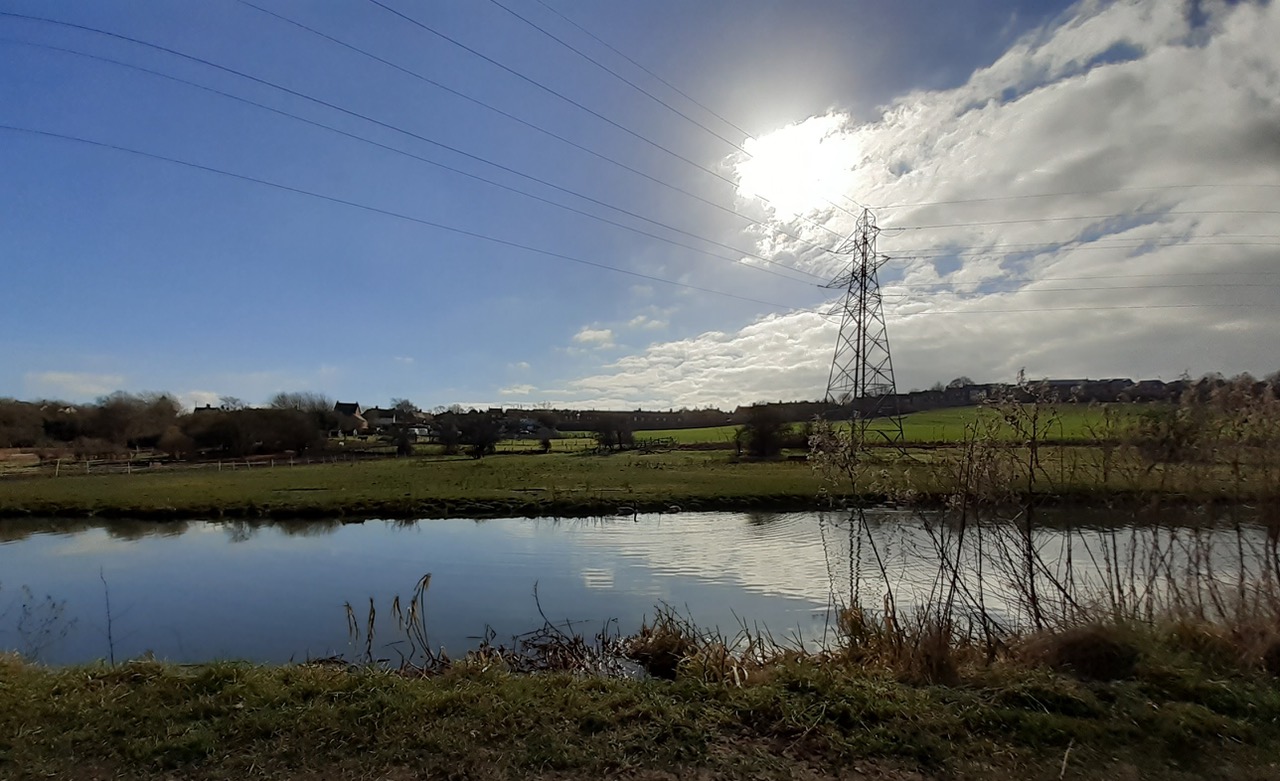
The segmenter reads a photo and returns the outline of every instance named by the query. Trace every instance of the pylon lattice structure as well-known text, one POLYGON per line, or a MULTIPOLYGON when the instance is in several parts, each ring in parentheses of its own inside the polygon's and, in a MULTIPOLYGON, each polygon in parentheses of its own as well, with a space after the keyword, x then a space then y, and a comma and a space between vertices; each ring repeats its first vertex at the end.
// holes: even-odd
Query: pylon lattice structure
POLYGON ((836 252, 851 255, 849 268, 826 287, 846 290, 842 308, 840 329, 830 372, 826 395, 826 402, 850 406, 853 421, 866 433, 871 419, 888 418, 888 426, 876 426, 876 431, 892 444, 901 445, 904 437, 898 405, 887 330, 877 272, 888 258, 877 253, 877 238, 880 231, 870 210, 864 209, 854 231, 836 252))

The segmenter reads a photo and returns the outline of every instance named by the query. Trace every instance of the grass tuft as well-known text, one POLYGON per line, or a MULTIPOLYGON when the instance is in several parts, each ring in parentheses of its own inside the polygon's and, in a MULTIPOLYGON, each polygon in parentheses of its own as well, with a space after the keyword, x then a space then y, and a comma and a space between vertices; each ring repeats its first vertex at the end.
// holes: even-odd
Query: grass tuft
POLYGON ((1134 677, 1141 654, 1141 649, 1131 633, 1122 626, 1111 624, 1087 624, 1053 632, 1035 634, 1026 641, 1021 651, 1023 658, 1034 663, 1042 663, 1057 671, 1070 674, 1082 680, 1101 681, 1114 681, 1134 677))

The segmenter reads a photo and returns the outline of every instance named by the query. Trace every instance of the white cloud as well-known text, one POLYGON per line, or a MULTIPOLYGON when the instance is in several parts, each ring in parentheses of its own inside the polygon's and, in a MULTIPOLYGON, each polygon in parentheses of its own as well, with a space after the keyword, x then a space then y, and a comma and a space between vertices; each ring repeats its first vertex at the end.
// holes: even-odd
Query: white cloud
POLYGON ((412 365, 415 361, 414 357, 402 356, 393 356, 392 358, 395 362, 406 365, 412 365))
POLYGON ((175 395, 180 405, 189 410, 207 405, 216 407, 220 405, 220 399, 223 394, 211 391, 201 390, 194 390, 181 393, 175 395))
MULTIPOLYGON (((1280 3, 1204 4, 1209 22, 1193 30, 1184 3, 1134 0, 1114 3, 1084 2, 1062 21, 1024 38, 957 89, 908 93, 886 107, 878 120, 861 125, 839 111, 797 122, 751 147, 758 158, 730 160, 741 178, 741 196, 759 192, 774 201, 776 220, 801 214, 843 236, 852 228, 852 216, 825 201, 826 197, 854 210, 840 195, 879 206, 879 250, 896 258, 880 271, 899 388, 921 387, 962 374, 982 379, 1012 379, 1023 365, 1031 376, 1175 376, 1182 371, 1275 371, 1274 333, 1280 333, 1280 231, 1275 211, 1280 145, 1280 3)), ((743 328, 656 344, 565 385, 565 391, 585 403, 628 405, 729 405, 763 399, 822 397, 837 324, 812 313, 768 316, 743 328)), ((759 253, 822 275, 832 275, 847 261, 784 235, 779 224, 752 232, 759 253)), ((785 223, 786 230, 823 246, 833 237, 821 228, 799 219, 785 223)))
POLYGON ((69 400, 81 400, 104 395, 122 389, 125 379, 122 375, 58 371, 28 372, 23 377, 26 396, 33 398, 39 397, 62 398, 69 400))
POLYGON ((660 330, 668 327, 668 322, 663 319, 653 318, 647 315, 640 314, 628 321, 627 326, 632 329, 639 330, 660 330))
POLYGON ((584 327, 573 336, 572 341, 577 344, 589 346, 596 349, 600 349, 612 347, 614 343, 613 338, 613 333, 611 329, 597 329, 589 327, 584 327))
POLYGON ((517 371, 527 371, 532 367, 526 360, 508 364, 509 369, 517 371))
POLYGON ((525 383, 526 384, 518 384, 506 387, 499 390, 499 394, 503 396, 527 396, 537 389, 534 385, 525 383))

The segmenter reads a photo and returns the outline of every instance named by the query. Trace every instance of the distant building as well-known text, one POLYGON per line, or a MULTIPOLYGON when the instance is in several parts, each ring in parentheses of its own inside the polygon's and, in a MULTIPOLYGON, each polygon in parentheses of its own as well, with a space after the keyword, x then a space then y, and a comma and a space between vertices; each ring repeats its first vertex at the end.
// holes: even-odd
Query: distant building
POLYGON ((367 431, 369 427, 368 422, 363 415, 363 411, 359 403, 336 402, 333 410, 339 416, 338 433, 343 434, 350 434, 367 431))
POLYGON ((394 426, 400 422, 397 411, 393 409, 374 408, 370 408, 363 411, 362 415, 370 427, 376 430, 394 426))

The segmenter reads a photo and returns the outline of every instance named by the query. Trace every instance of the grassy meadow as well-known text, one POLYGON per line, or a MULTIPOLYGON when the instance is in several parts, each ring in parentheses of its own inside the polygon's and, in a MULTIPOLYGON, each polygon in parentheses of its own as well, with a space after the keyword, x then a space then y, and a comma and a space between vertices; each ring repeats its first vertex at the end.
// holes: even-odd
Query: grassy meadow
MULTIPOLYGON (((1158 495, 1193 501, 1220 499, 1242 500, 1275 494, 1273 458, 1243 440, 1209 444, 1226 433, 1202 419, 1199 450, 1161 455, 1117 440, 1124 427, 1156 408, 1149 405, 1088 406, 1063 404, 1038 407, 1035 453, 1001 416, 1025 414, 1027 408, 971 407, 926 412, 904 417, 907 449, 873 448, 864 456, 872 461, 857 481, 826 478, 796 450, 787 458, 759 461, 737 457, 730 443, 735 427, 638 432, 640 439, 670 437, 677 442, 675 449, 600 453, 581 435, 554 440, 551 452, 541 453, 535 442, 503 442, 497 454, 481 459, 441 454, 439 446, 417 446, 414 456, 326 453, 314 464, 285 458, 151 466, 143 460, 126 472, 118 465, 82 471, 79 464, 26 466, 4 474, 0 516, 134 517, 142 519, 221 517, 412 517, 528 515, 589 515, 671 509, 805 509, 856 496, 877 501, 905 494, 943 501, 957 489, 956 479, 978 446, 1007 469, 1009 490, 1033 490, 1048 498, 1092 500, 1158 495), (982 432, 982 442, 964 442, 974 423, 982 432)), ((1186 437, 1171 428, 1163 435, 1168 445, 1186 437)), ((352 451, 369 447, 363 442, 350 445, 352 451)))
POLYGON ((335 664, 266 667, 228 663, 181 667, 146 661, 51 670, 0 656, 0 775, 6 778, 279 779, 652 779, 699 778, 916 780, 1014 778, 1276 779, 1280 753, 1280 689, 1264 671, 1221 668, 1202 655, 1163 643, 1145 645, 1138 666, 1125 678, 1101 681, 1014 661, 969 670, 953 685, 931 684, 836 659, 780 661, 739 680, 713 680, 683 666, 674 680, 609 678, 555 673, 521 676, 475 658, 430 678, 335 664))
MULTIPOLYGON (((714 509, 806 509, 856 495, 875 500, 910 491, 918 498, 944 498, 954 490, 958 447, 898 450, 878 449, 875 466, 856 486, 829 481, 805 460, 740 461, 723 450, 666 452, 501 454, 476 460, 465 456, 418 456, 303 464, 226 462, 220 467, 137 469, 131 473, 87 474, 68 469, 56 477, 48 469, 31 476, 5 478, 0 497, 0 516, 95 516, 142 519, 244 517, 420 517, 534 515, 596 515, 620 512, 714 509)), ((1085 501, 1154 494, 1196 500, 1268 495, 1276 488, 1247 471, 1236 479, 1229 465, 1164 465, 1149 469, 1131 456, 1091 447, 1044 447, 1038 454, 1038 490, 1046 496, 1085 501)), ((1026 459, 1025 450, 1008 448, 1009 460, 1026 459)))
MULTIPOLYGON (((962 441, 968 424, 983 418, 998 418, 999 412, 989 407, 961 407, 912 413, 901 417, 905 442, 912 444, 954 444, 962 441)), ((1075 404, 1047 405, 1042 414, 1047 424, 1043 436, 1049 441, 1065 443, 1088 443, 1096 440, 1104 422, 1104 407, 1075 404)), ((637 438, 670 438, 680 445, 695 445, 713 443, 732 444, 738 427, 729 425, 703 428, 650 430, 636 432, 637 438)), ((1112 404, 1111 409, 1122 419, 1139 415, 1151 407, 1132 404, 1112 404)), ((870 431, 886 431, 890 429, 889 421, 877 420, 870 425, 870 431)))
POLYGON ((110 514, 125 517, 255 515, 424 515, 537 513, 611 511, 634 504, 661 510, 674 503, 688 508, 712 507, 723 501, 751 502, 769 500, 813 501, 823 480, 803 462, 734 463, 722 454, 683 453, 598 455, 554 453, 533 455, 499 455, 483 458, 434 456, 359 460, 307 465, 225 464, 220 471, 212 468, 136 471, 131 474, 66 474, 7 479, 0 500, 0 515, 67 515, 110 514))

